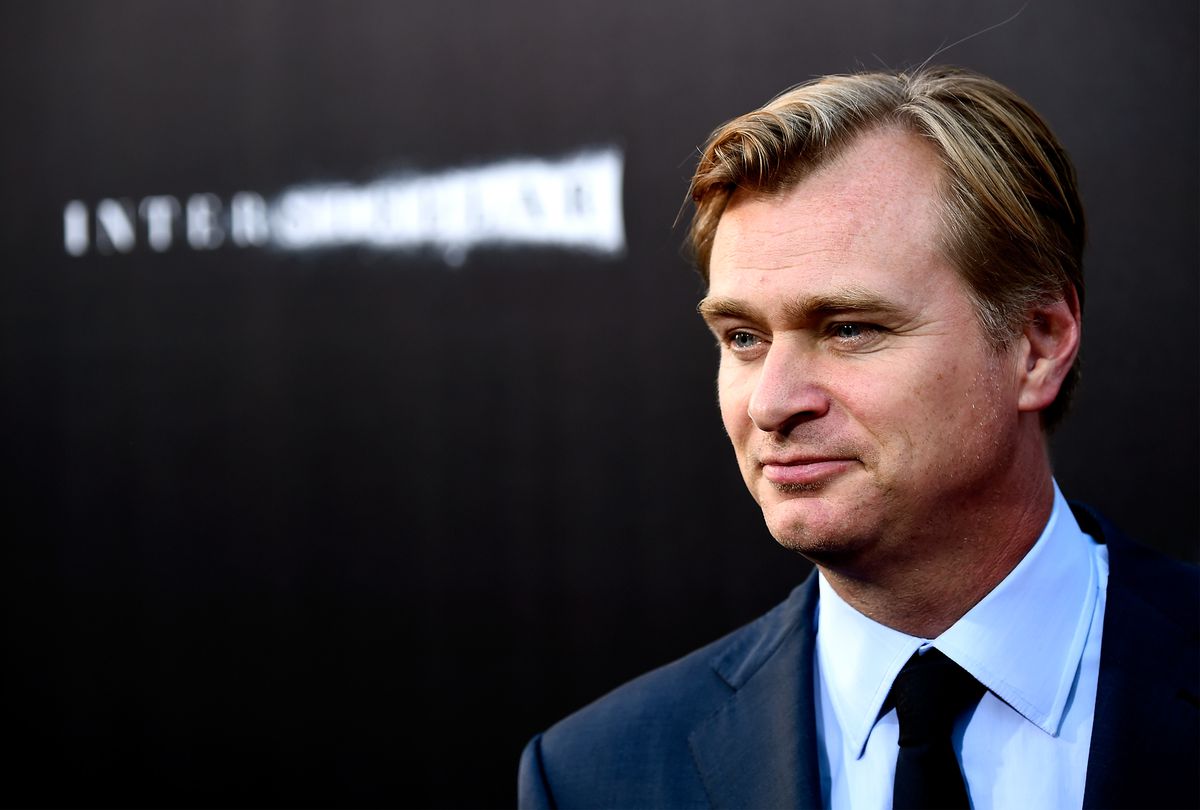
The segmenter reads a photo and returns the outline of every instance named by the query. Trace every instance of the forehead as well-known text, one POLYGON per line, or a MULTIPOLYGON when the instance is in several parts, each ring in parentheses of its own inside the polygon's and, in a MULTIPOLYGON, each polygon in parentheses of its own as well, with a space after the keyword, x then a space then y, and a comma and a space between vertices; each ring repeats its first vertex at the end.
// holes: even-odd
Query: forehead
POLYGON ((877 274, 880 282, 890 277, 893 283, 920 284, 914 276, 946 265, 939 243, 941 216, 940 194, 941 164, 936 150, 919 136, 896 129, 871 131, 855 140, 840 155, 783 193, 768 195, 739 191, 733 196, 717 227, 710 264, 710 294, 724 294, 723 286, 740 286, 768 271, 787 268, 806 271, 807 281, 833 280, 851 273, 857 276, 877 274))

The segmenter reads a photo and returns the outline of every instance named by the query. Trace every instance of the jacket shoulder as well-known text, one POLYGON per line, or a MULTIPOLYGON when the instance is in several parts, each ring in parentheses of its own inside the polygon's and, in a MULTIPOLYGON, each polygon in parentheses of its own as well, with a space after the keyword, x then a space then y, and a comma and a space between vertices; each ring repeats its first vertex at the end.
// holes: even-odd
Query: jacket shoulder
POLYGON ((1131 538, 1098 511, 1084 504, 1072 503, 1071 507, 1082 529, 1107 547, 1110 573, 1109 587, 1119 598, 1134 598, 1160 618, 1194 640, 1200 639, 1200 567, 1168 556, 1131 538))

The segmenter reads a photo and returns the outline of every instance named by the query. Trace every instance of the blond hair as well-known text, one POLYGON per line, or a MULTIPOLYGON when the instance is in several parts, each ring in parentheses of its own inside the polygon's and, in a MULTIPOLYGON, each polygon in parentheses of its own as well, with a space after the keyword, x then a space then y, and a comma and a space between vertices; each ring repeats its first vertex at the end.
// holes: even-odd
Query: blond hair
MULTIPOLYGON (((873 72, 823 77, 790 89, 758 109, 735 118, 714 131, 705 146, 689 190, 696 207, 689 231, 689 242, 697 268, 707 282, 712 242, 722 213, 736 189, 769 194, 786 192, 866 131, 895 125, 928 139, 942 157, 942 249, 959 270, 971 291, 980 324, 998 350, 1008 347, 1019 334, 1032 307, 1062 298, 1072 286, 1082 307, 1084 292, 1082 266, 1085 226, 1073 168, 1067 154, 1036 111, 1008 88, 982 75, 955 68, 935 67, 909 72, 873 72)), ((1047 428, 1061 420, 1080 372, 1077 358, 1055 401, 1041 414, 1047 428)))

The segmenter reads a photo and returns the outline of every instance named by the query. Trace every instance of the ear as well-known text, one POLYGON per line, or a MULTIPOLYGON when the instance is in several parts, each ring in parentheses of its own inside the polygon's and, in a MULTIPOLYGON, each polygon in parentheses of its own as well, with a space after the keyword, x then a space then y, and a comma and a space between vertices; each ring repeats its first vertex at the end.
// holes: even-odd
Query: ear
POLYGON ((1019 411, 1037 412, 1047 407, 1056 399, 1063 381, 1073 364, 1078 353, 1081 339, 1081 316, 1078 298, 1073 285, 1068 285, 1063 298, 1051 303, 1034 307, 1027 317, 1022 339, 1019 343, 1021 354, 1018 406, 1019 411))

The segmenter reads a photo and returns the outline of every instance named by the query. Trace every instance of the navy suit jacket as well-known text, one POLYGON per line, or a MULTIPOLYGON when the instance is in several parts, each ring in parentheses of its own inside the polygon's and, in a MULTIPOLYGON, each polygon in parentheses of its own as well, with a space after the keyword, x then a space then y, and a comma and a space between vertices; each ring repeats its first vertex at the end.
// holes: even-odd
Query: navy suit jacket
MULTIPOLYGON (((628 683, 538 735, 526 746, 520 764, 519 801, 522 808, 682 808, 686 807, 819 808, 822 801, 813 697, 816 577, 811 575, 786 601, 756 621, 690 655, 628 683)), ((1132 542, 1102 518, 1084 508, 1072 506, 1083 530, 1108 546, 1110 568, 1095 713, 1084 800, 1086 808, 1200 807, 1200 569, 1170 560, 1132 542)))

